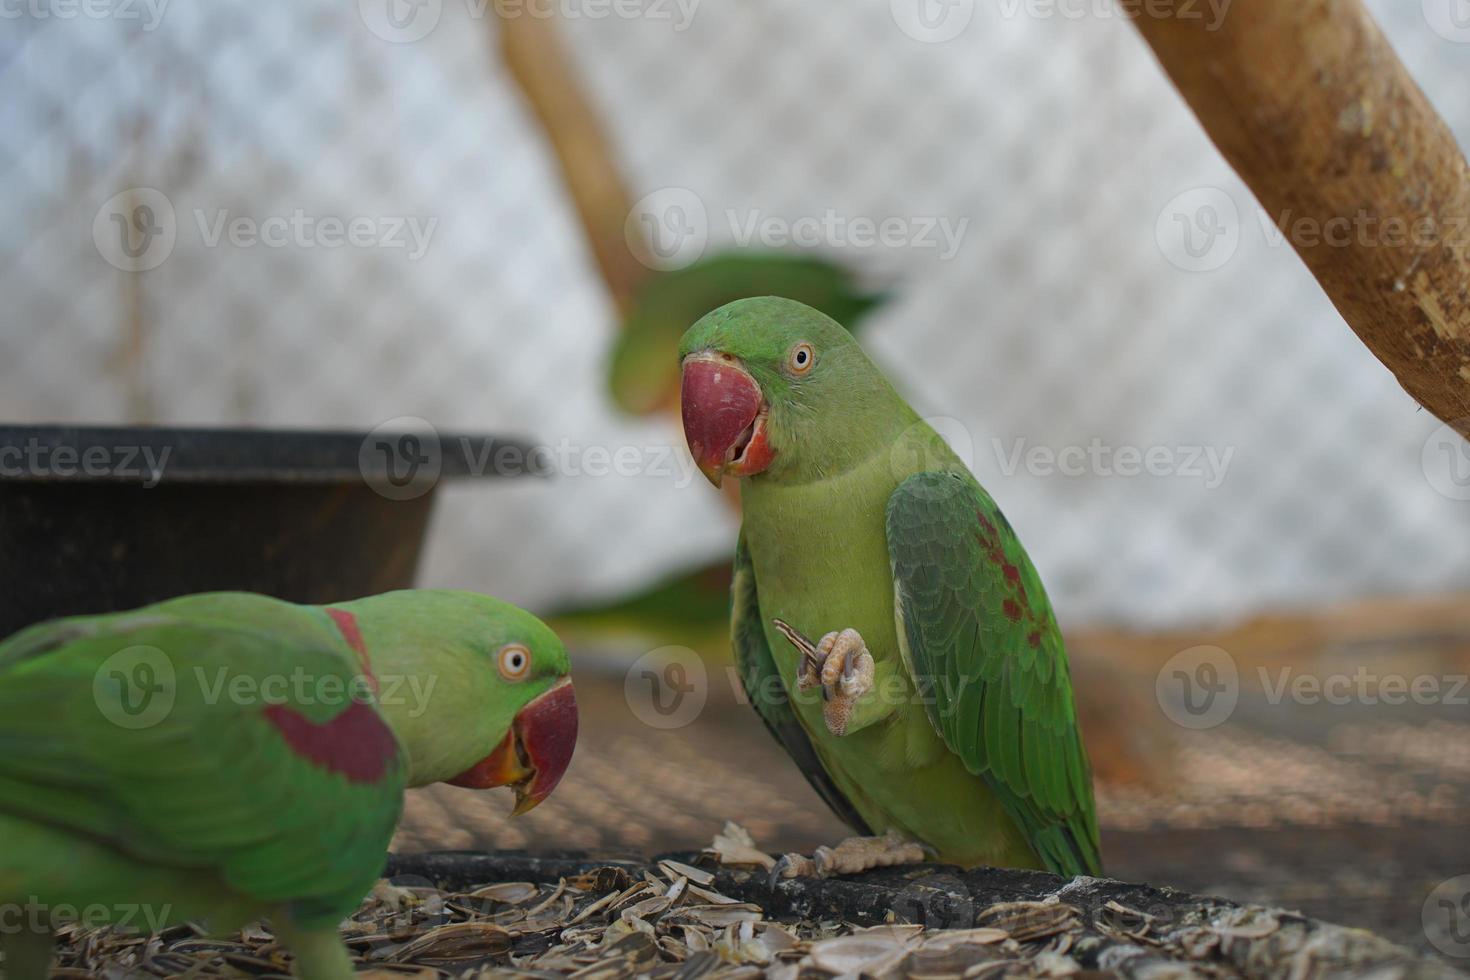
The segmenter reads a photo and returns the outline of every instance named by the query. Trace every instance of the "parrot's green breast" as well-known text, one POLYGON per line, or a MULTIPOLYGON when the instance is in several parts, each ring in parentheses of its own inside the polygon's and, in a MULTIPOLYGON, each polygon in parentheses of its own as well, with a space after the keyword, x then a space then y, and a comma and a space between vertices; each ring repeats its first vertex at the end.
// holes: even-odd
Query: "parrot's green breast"
POLYGON ((801 722, 832 779, 876 834, 894 829, 933 848, 940 860, 968 866, 985 864, 1041 868, 1041 863, 989 787, 947 748, 929 720, 900 652, 891 567, 884 527, 886 504, 899 483, 911 473, 881 452, 848 472, 819 482, 793 485, 749 481, 742 489, 745 537, 754 568, 763 629, 787 692, 795 704, 801 722), (814 639, 830 631, 853 627, 861 633, 878 668, 873 697, 896 708, 891 717, 839 738, 826 731, 818 691, 797 693, 798 653, 771 623, 779 618, 814 639))

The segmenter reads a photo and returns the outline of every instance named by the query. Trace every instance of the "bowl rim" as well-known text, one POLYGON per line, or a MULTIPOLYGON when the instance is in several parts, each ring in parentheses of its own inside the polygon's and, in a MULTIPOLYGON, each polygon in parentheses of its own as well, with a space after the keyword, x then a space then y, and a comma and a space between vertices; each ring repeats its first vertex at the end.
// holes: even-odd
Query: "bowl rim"
POLYGON ((254 427, 130 426, 44 424, 0 425, 0 483, 113 483, 155 485, 162 483, 361 483, 399 487, 438 482, 442 479, 507 478, 549 475, 535 443, 523 437, 441 431, 420 419, 410 425, 386 424, 370 430, 254 427))

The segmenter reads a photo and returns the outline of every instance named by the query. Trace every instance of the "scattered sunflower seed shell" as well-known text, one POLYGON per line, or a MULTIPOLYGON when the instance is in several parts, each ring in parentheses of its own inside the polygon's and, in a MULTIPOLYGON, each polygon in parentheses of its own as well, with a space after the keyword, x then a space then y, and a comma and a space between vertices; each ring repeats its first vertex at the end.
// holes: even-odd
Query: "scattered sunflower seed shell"
POLYGON ((992 906, 977 915, 977 925, 1003 930, 1019 943, 1047 938, 1072 928, 1078 921, 1079 912, 1075 907, 1059 902, 1047 902, 1024 901, 1003 903, 992 906))
MULTIPOLYGON (((724 872, 665 858, 650 867, 610 863, 555 882, 497 881, 456 889, 379 885, 340 930, 360 976, 433 980, 818 980, 981 980, 1016 977, 1066 978, 1087 975, 1080 960, 1105 973, 1125 963, 1146 964, 1149 977, 1239 977, 1228 965, 1240 959, 1237 943, 1254 957, 1292 946, 1274 934, 1299 923, 1274 910, 1211 905, 1143 912, 1122 902, 1007 901, 982 908, 970 928, 943 930, 899 923, 867 928, 837 918, 831 905, 791 906, 789 891, 777 896, 786 903, 769 909, 742 898, 766 900, 761 873, 724 872)), ((152 936, 66 924, 59 929, 55 977, 119 979, 186 976, 199 980, 289 977, 292 958, 267 924, 253 923, 231 937, 212 937, 189 925, 172 927, 152 936)), ((729 824, 712 850, 722 861, 756 847, 745 830, 729 824)))

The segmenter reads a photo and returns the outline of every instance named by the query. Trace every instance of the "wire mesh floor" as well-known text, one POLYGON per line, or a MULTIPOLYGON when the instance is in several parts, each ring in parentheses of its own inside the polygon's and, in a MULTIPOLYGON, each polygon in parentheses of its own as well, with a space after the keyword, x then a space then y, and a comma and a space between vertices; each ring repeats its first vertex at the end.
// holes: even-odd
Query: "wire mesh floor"
MULTIPOLYGON (((1324 920, 1371 929, 1397 942, 1432 952, 1421 925, 1421 907, 1436 884, 1470 870, 1470 720, 1351 708, 1347 713, 1254 711, 1244 704, 1229 724, 1207 731, 1178 730, 1169 773, 1164 785, 1097 783, 1106 867, 1116 877, 1294 909, 1324 920)), ((585 850, 601 857, 636 856, 705 846, 727 818, 743 824, 767 851, 809 850, 846 834, 746 706, 714 697, 694 723, 674 731, 657 731, 639 722, 624 699, 622 677, 585 669, 577 677, 584 726, 573 765, 554 797, 524 818, 510 819, 508 794, 475 792, 442 786, 412 792, 395 850, 466 849, 585 850)))

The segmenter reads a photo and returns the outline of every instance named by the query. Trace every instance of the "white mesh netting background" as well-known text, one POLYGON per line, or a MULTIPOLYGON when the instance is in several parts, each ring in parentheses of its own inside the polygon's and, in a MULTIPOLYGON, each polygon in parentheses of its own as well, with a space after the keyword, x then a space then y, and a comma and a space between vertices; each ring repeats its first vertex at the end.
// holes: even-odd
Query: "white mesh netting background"
MULTIPOLYGON (((873 248, 831 239, 822 248, 895 295, 866 325, 865 342, 921 410, 941 416, 1025 539, 1067 623, 1108 619, 1144 625, 1227 617, 1257 609, 1470 586, 1464 543, 1470 513, 1451 446, 1344 325, 1211 146, 1127 22, 1102 0, 1039 4, 1023 0, 846 0, 842 3, 559 0, 567 39, 637 197, 666 187, 690 190, 706 213, 711 250, 729 244, 751 219, 844 218, 968 221, 954 255, 923 243, 873 248), (953 39, 932 44, 912 15, 920 2, 953 39), (1127 453, 1152 451, 1155 472, 1126 477, 1127 453)), ((99 0, 87 11, 62 0, 9 3, 0 22, 0 299, 0 419, 358 427, 419 415, 445 428, 527 434, 571 449, 682 445, 675 421, 620 418, 605 393, 604 360, 616 321, 540 132, 497 58, 494 15, 478 0, 172 4, 99 0), (420 256, 409 246, 211 243, 222 222, 299 214, 314 219, 367 217, 383 235, 397 216, 435 222, 420 256), (110 198, 138 187, 157 189, 172 210, 173 251, 150 272, 122 272, 103 257, 110 198), (385 2, 406 28, 384 40, 385 2)), ((534 607, 614 593, 731 547, 735 519, 706 485, 648 455, 646 474, 453 487, 442 500, 423 580, 481 588, 534 607)), ((1411 69, 1463 140, 1470 135, 1470 45, 1434 9, 1455 3, 1370 2, 1411 69)))

